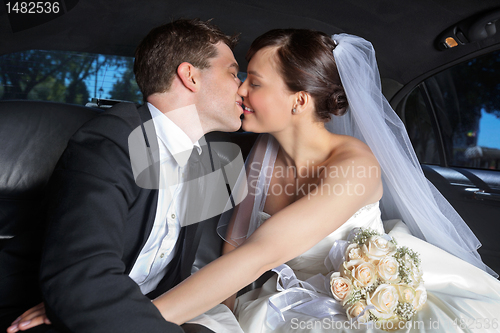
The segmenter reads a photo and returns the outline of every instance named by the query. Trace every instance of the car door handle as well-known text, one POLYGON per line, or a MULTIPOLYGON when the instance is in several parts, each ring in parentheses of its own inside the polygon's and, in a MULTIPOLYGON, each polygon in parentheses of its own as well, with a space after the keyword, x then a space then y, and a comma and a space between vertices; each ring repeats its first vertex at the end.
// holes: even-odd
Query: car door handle
POLYGON ((477 200, 485 200, 496 201, 500 201, 500 194, 490 193, 486 192, 483 190, 476 190, 478 191, 474 191, 474 198, 477 200))

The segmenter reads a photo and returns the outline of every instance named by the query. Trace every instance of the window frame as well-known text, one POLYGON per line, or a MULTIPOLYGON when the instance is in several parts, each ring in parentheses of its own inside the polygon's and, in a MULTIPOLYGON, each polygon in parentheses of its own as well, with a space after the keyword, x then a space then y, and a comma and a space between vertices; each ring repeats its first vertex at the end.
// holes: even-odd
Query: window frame
MULTIPOLYGON (((445 65, 436 68, 413 79, 396 92, 389 101, 389 102, 395 111, 401 102, 406 104, 407 97, 416 89, 422 89, 421 94, 427 109, 433 128, 435 136, 439 136, 436 139, 436 147, 439 147, 438 152, 440 160, 439 164, 423 163, 418 156, 420 164, 429 165, 437 165, 446 168, 459 168, 483 170, 487 170, 488 169, 462 166, 450 166, 449 164, 444 145, 444 140, 441 129, 441 124, 437 117, 437 115, 428 91, 426 80, 442 72, 462 63, 500 50, 500 45, 494 45, 480 50, 478 50, 467 55, 459 58, 445 65)), ((400 113, 398 115, 406 127, 406 122, 400 113)), ((500 170, 489 170, 499 172, 500 170)))

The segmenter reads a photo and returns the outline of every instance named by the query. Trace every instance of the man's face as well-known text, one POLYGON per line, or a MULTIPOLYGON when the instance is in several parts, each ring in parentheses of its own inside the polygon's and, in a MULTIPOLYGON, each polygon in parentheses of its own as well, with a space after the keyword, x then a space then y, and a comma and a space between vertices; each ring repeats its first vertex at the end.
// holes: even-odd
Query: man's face
POLYGON ((243 112, 241 105, 242 98, 237 93, 241 82, 237 76, 239 67, 230 48, 226 44, 219 42, 216 46, 218 53, 217 57, 210 59, 210 67, 203 70, 201 75, 202 83, 200 91, 200 97, 198 106, 198 110, 203 114, 204 122, 209 131, 221 131, 230 132, 238 130, 241 125, 240 117, 243 112))

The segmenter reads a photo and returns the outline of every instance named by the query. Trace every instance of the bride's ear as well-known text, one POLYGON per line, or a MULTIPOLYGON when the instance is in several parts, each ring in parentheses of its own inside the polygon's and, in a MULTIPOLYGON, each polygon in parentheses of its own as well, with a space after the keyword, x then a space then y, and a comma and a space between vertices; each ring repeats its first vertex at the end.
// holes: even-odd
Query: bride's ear
POLYGON ((193 92, 197 92, 200 87, 200 83, 199 70, 191 64, 187 62, 183 62, 178 66, 177 70, 177 74, 183 85, 188 89, 193 92))
POLYGON ((295 92, 294 109, 296 110, 295 114, 299 114, 301 113, 307 109, 312 105, 313 105, 311 96, 307 93, 303 91, 301 91, 296 93, 295 92))

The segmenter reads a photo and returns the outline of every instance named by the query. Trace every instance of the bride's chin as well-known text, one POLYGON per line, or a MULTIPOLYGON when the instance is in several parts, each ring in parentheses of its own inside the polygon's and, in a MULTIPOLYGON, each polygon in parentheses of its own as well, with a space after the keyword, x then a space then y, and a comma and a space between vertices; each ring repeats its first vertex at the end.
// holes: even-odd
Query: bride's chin
POLYGON ((258 133, 263 133, 264 131, 258 125, 256 126, 254 121, 253 123, 253 127, 251 121, 243 119, 242 122, 242 129, 247 132, 258 133))
POLYGON ((251 127, 248 120, 243 119, 242 122, 242 128, 243 130, 248 132, 252 132, 251 129, 251 127))

